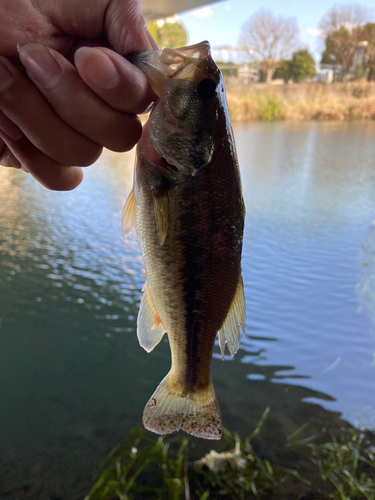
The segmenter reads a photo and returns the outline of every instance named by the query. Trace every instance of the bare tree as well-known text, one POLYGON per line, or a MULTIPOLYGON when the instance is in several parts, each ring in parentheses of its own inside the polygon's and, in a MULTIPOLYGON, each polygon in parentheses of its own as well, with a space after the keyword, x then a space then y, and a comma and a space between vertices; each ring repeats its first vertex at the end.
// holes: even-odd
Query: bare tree
POLYGON ((271 82, 274 72, 280 64, 282 60, 287 59, 297 47, 299 38, 299 32, 296 19, 291 17, 275 16, 270 10, 260 9, 249 18, 242 27, 241 42, 247 49, 253 59, 259 61, 260 67, 266 74, 267 83, 271 82))
POLYGON ((371 10, 358 4, 335 5, 321 18, 320 27, 325 36, 326 45, 326 49, 323 55, 323 60, 333 60, 342 66, 342 75, 345 74, 353 56, 356 45, 361 41, 361 30, 357 28, 371 20, 371 10))

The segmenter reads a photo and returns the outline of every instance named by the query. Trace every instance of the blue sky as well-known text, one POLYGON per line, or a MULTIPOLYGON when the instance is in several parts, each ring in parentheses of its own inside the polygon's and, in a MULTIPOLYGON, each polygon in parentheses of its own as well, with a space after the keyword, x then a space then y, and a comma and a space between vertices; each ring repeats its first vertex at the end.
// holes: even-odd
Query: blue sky
MULTIPOLYGON (((214 46, 223 45, 237 45, 239 38, 242 24, 255 12, 262 7, 271 10, 275 15, 291 16, 296 17, 299 28, 302 47, 308 47, 317 59, 319 58, 324 45, 321 38, 314 36, 323 15, 335 4, 339 6, 348 4, 348 1, 332 0, 285 0, 281 1, 275 0, 227 0, 210 4, 203 8, 179 15, 179 20, 183 22, 189 33, 189 43, 194 44, 206 39, 214 46)), ((375 12, 375 0, 362 0, 359 4, 373 10, 373 21, 375 12)))

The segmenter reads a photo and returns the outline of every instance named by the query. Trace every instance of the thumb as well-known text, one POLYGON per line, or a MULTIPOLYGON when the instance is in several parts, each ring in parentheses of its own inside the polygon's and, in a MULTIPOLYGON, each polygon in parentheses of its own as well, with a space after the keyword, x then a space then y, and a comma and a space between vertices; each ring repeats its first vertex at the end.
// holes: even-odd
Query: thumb
POLYGON ((109 43, 117 52, 123 55, 142 50, 157 50, 157 46, 147 29, 140 2, 139 0, 110 0, 106 12, 104 22, 104 29, 109 43))

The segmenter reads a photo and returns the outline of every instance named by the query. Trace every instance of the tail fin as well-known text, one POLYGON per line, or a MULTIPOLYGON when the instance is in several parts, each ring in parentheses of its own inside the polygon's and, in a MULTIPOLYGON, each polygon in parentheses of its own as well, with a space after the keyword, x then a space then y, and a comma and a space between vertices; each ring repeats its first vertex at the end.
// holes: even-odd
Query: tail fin
POLYGON ((201 392, 193 392, 187 393, 176 389, 171 382, 171 374, 168 374, 159 385, 145 407, 142 420, 145 428, 158 434, 168 434, 177 431, 181 429, 194 436, 206 439, 220 439, 222 432, 221 420, 217 400, 213 388, 212 381, 207 389, 201 392))

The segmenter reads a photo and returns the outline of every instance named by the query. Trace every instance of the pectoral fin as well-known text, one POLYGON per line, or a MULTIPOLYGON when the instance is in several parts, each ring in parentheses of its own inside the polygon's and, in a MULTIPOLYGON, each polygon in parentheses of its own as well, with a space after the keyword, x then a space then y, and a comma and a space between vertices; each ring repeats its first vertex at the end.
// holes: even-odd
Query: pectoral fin
POLYGON ((136 206, 136 202, 135 198, 134 189, 132 189, 128 197, 123 210, 122 215, 122 223, 121 227, 124 240, 132 232, 135 226, 136 206))
POLYGON ((168 193, 167 190, 163 192, 154 196, 155 213, 157 225, 159 240, 161 245, 163 244, 167 235, 168 228, 170 217, 170 209, 168 193))
POLYGON ((154 348, 161 340, 165 332, 165 330, 152 300, 152 298, 147 287, 147 282, 146 282, 143 289, 143 296, 141 301, 140 310, 138 314, 137 325, 137 336, 140 344, 147 352, 151 352, 154 348))
POLYGON ((225 347, 225 343, 227 343, 230 354, 232 357, 237 351, 240 344, 240 327, 244 335, 245 330, 246 310, 244 293, 242 275, 239 281, 237 290, 230 309, 226 318, 221 328, 218 333, 219 337, 219 343, 223 359, 224 359, 225 347))

